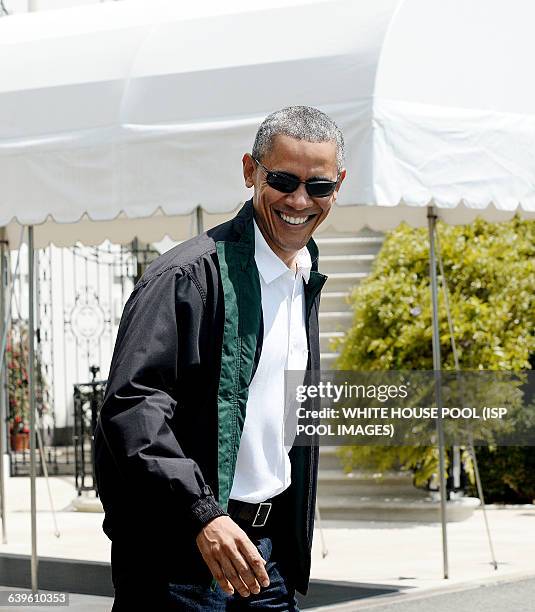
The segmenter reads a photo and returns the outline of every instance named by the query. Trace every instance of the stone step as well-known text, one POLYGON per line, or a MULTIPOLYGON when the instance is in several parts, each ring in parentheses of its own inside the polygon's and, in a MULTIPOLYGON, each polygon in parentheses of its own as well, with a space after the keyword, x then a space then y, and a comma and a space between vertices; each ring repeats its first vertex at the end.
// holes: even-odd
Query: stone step
POLYGON ((350 326, 353 316, 353 312, 348 310, 344 311, 331 311, 325 312, 320 309, 319 318, 319 326, 321 332, 331 332, 335 331, 340 332, 344 332, 350 326))
POLYGON ((343 291, 327 291, 322 292, 321 299, 321 303, 320 307, 322 312, 351 310, 351 307, 348 300, 349 294, 343 291))
MULTIPOLYGON (((318 497, 318 504, 322 520, 351 520, 374 521, 403 522, 421 522, 432 523, 440 521, 440 501, 433 496, 429 496, 422 498, 417 497, 413 499, 399 498, 389 498, 379 499, 366 497, 340 496, 330 496, 328 497, 318 497)), ((447 502, 446 513, 448 522, 458 522, 469 518, 481 503, 477 498, 466 497, 447 502)))
POLYGON ((327 470, 331 470, 335 469, 341 471, 342 471, 342 465, 338 456, 339 447, 335 446, 320 446, 319 453, 320 462, 319 465, 319 471, 327 470))
POLYGON ((333 369, 335 360, 339 357, 340 353, 336 352, 323 352, 320 354, 321 366, 322 369, 333 369))
POLYGON ((350 271, 346 272, 332 272, 328 274, 328 279, 325 284, 324 291, 343 291, 349 293, 351 292, 352 288, 359 284, 364 279, 368 276, 368 271, 350 271))
POLYGON ((319 236, 314 238, 317 244, 320 252, 320 264, 324 256, 334 254, 347 254, 376 253, 381 247, 384 240, 382 235, 378 234, 372 235, 323 237, 319 236))
POLYGON ((330 371, 335 371, 339 369, 336 363, 335 359, 331 359, 322 357, 320 360, 320 366, 321 370, 325 372, 330 371))
POLYGON ((319 495, 326 497, 331 496, 339 496, 388 498, 397 497, 404 498, 425 497, 427 492, 416 489, 413 485, 411 474, 404 472, 390 472, 383 475, 366 472, 357 472, 345 473, 338 469, 326 469, 320 468, 318 475, 319 495))
POLYGON ((328 255, 322 256, 320 260, 320 268, 321 272, 327 274, 334 273, 369 272, 372 263, 375 258, 375 254, 369 253, 362 254, 354 254, 328 255))
POLYGON ((345 334, 341 331, 336 331, 334 332, 320 332, 320 349, 322 353, 328 353, 333 352, 333 350, 330 343, 336 339, 343 338, 345 334))

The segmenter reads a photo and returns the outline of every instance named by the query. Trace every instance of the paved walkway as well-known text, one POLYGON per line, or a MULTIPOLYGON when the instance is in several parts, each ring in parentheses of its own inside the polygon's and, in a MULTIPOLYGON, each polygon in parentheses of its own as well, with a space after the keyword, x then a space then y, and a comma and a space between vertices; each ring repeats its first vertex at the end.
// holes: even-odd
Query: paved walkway
POLYGON ((324 522, 324 535, 329 555, 322 559, 320 534, 316 532, 313 547, 312 578, 386 584, 402 588, 428 589, 463 583, 469 580, 493 579, 508 575, 535 574, 535 505, 517 507, 490 507, 487 511, 498 567, 498 571, 493 568, 481 510, 476 510, 471 518, 461 522, 448 524, 449 580, 443 580, 442 544, 440 524, 393 523, 379 522, 324 522))
MULTIPOLYGON (((74 594, 69 594, 69 606, 58 606, 54 607, 48 606, 19 606, 12 604, 5 607, 0 606, 0 610, 7 612, 36 612, 40 611, 59 612, 63 611, 70 612, 110 612, 113 602, 113 598, 91 596, 74 594)), ((23 589, 8 587, 0 587, 0 592, 18 592, 22 591, 26 593, 30 593, 30 591, 23 589)), ((46 593, 44 590, 42 593, 46 593)))
POLYGON ((488 583, 484 582, 471 584, 467 583, 461 587, 450 587, 446 590, 437 592, 430 590, 426 590, 406 596, 378 598, 352 602, 340 605, 317 608, 306 612, 430 612, 459 612, 460 610, 474 612, 532 612, 535 608, 535 578, 523 578, 515 579, 509 577, 497 582, 488 583))
MULTIPOLYGON (((442 579, 441 529, 439 524, 388 523, 367 521, 343 522, 324 521, 324 538, 329 553, 323 557, 319 530, 316 530, 313 548, 312 579, 358 583, 368 586, 381 585, 401 590, 396 597, 401 600, 438 589, 463 588, 467 585, 492 582, 522 576, 535 575, 535 506, 490 507, 488 513, 498 564, 497 572, 491 566, 482 513, 479 509, 469 520, 448 525, 450 579, 442 579)), ((38 553, 42 556, 109 562, 110 543, 101 530, 103 514, 74 512, 71 503, 75 495, 73 479, 68 477, 55 477, 50 479, 60 536, 56 537, 44 478, 37 479, 38 514, 38 553)), ((30 554, 29 478, 9 478, 6 483, 7 523, 8 543, 0 545, 0 553, 30 554)), ((109 602, 104 598, 88 598, 81 608, 75 607, 78 596, 72 596, 71 610, 108 610, 109 602), (94 600, 94 607, 89 607, 89 600, 94 600)), ((362 602, 356 607, 344 609, 360 609, 362 602)))
MULTIPOLYGON (((375 600, 371 599, 318 608, 308 608, 306 612, 362 612, 366 610, 374 612, 427 612, 431 609, 435 612, 457 612, 464 609, 474 612, 533 612, 535 597, 535 578, 514 580, 510 577, 497 583, 469 585, 446 592, 437 593, 427 590, 404 598, 400 597, 375 600)), ((109 612, 113 602, 111 598, 69 594, 69 612, 109 612)), ((10 612, 26 612, 42 610, 58 611, 62 608, 42 607, 26 607, 10 606, 10 612)), ((0 591, 13 591, 12 590, 0 586, 0 591)))

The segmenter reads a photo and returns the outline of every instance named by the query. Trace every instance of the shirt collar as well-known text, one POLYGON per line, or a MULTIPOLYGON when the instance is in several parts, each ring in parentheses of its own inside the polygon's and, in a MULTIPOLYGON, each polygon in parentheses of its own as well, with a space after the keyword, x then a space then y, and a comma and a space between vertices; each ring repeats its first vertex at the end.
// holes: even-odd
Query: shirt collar
MULTIPOLYGON (((266 284, 270 283, 284 274, 291 271, 288 267, 273 251, 266 241, 254 218, 253 217, 255 241, 255 259, 259 272, 266 284)), ((296 261, 298 274, 303 276, 304 281, 308 283, 312 264, 310 254, 306 246, 299 250, 296 257, 296 261)))

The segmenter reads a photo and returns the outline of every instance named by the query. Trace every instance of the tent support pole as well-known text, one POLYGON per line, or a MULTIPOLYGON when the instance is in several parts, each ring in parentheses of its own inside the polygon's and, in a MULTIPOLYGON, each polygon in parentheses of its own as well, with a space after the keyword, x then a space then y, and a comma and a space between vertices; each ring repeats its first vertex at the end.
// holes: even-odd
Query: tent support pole
MULTIPOLYGON (((441 254, 440 242, 437 233, 436 238, 436 249, 441 277, 444 297, 444 303, 446 308, 452 353, 454 358, 455 369, 459 374, 461 370, 457 348, 456 346, 454 325, 449 302, 449 293, 447 279, 444 270, 443 262, 441 254)), ((473 437, 471 431, 469 431, 469 441, 468 448, 472 459, 476 481, 476 485, 484 519, 487 536, 491 557, 491 563, 496 571, 498 568, 486 511, 486 507, 475 448, 473 444, 473 437)))
POLYGON ((7 426, 7 414, 9 403, 9 399, 7 387, 8 378, 7 355, 7 337, 11 322, 11 308, 14 289, 11 281, 12 277, 16 277, 19 267, 22 239, 23 241, 24 225, 21 230, 14 274, 10 273, 10 264, 9 243, 2 238, 4 230, 0 228, 0 497, 0 506, 2 521, 2 543, 7 545, 5 498, 5 469, 4 465, 5 451, 4 443, 9 445, 7 426), (10 287, 6 300, 6 289, 9 285, 10 287))
POLYGON ((199 204, 195 209, 196 217, 196 225, 197 235, 198 235, 202 234, 204 230, 203 227, 203 217, 202 208, 199 204))
POLYGON ((318 524, 320 533, 321 539, 322 559, 326 557, 328 553, 328 550, 325 542, 323 526, 322 527, 321 517, 318 500, 316 500, 315 511, 315 519, 318 524))
POLYGON ((7 334, 7 329, 8 325, 7 320, 6 294, 5 290, 7 285, 6 281, 7 273, 6 259, 7 243, 4 239, 4 230, 0 230, 0 352, 0 458, 0 510, 2 525, 2 543, 7 544, 6 512, 5 495, 5 479, 4 454, 6 451, 5 444, 8 440, 7 429, 7 406, 5 388, 7 371, 5 357, 6 349, 4 338, 7 334))
POLYGON ((31 587, 33 593, 37 593, 38 587, 38 580, 37 571, 38 567, 37 550, 36 507, 36 469, 35 444, 36 440, 35 405, 35 351, 34 338, 35 334, 34 305, 35 274, 34 265, 34 238, 33 227, 31 224, 28 228, 28 272, 29 294, 28 310, 29 330, 28 336, 29 342, 29 390, 30 412, 30 465, 31 509, 31 587))
POLYGON ((441 366, 438 301, 438 290, 435 245, 435 233, 437 216, 433 206, 429 205, 427 214, 430 248, 430 272, 432 307, 432 335, 433 357, 433 366, 435 377, 435 388, 436 402, 438 411, 437 428, 439 451, 440 508, 442 532, 443 564, 443 579, 449 579, 448 560, 447 531, 446 498, 445 462, 445 447, 442 414, 441 382, 440 378, 441 366))

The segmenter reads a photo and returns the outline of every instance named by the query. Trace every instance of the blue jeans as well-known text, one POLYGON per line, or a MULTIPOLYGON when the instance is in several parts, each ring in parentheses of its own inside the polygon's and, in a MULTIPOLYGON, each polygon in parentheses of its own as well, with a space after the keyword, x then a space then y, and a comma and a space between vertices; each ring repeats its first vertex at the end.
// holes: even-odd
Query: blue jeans
POLYGON ((261 537, 254 541, 262 557, 267 561, 265 568, 270 580, 269 586, 261 589, 258 594, 251 594, 247 597, 242 597, 237 591, 232 595, 225 593, 218 584, 213 591, 208 587, 198 585, 178 584, 168 584, 169 609, 184 612, 222 612, 226 611, 239 612, 249 610, 267 610, 285 612, 299 612, 294 589, 288 582, 276 560, 271 560, 272 552, 272 540, 268 537, 261 537))

